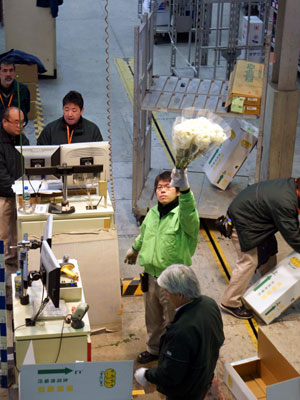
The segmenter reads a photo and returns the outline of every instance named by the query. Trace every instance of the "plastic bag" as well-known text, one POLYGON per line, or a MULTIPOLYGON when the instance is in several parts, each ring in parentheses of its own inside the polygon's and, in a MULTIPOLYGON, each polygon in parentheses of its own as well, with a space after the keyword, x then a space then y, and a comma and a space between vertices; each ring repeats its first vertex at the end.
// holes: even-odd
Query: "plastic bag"
POLYGON ((209 152, 214 147, 221 145, 226 139, 230 137, 231 129, 223 119, 210 111, 191 108, 183 109, 182 116, 177 117, 173 125, 172 134, 173 146, 175 150, 175 160, 176 168, 185 168, 196 158, 209 152))

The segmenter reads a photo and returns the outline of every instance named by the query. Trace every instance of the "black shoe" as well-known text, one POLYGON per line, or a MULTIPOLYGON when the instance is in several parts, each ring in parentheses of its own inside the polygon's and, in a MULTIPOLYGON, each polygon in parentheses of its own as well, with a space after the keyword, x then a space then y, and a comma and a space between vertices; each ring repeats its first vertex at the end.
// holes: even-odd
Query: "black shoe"
POLYGON ((252 311, 247 310, 244 305, 235 308, 233 307, 226 306, 221 303, 220 306, 221 309, 231 314, 237 318, 242 319, 251 319, 253 316, 254 315, 250 312, 252 311))
POLYGON ((154 355, 148 352, 149 351, 145 351, 141 353, 140 353, 137 358, 137 362, 141 364, 145 364, 156 360, 158 359, 158 355, 154 355))

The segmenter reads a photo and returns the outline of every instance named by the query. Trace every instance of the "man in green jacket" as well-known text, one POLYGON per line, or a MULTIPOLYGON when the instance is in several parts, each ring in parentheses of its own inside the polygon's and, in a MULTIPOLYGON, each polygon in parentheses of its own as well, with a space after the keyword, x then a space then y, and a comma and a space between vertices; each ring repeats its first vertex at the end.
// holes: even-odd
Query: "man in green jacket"
POLYGON ((60 118, 48 124, 43 130, 37 140, 37 145, 55 145, 88 142, 95 142, 102 141, 103 139, 100 131, 96 124, 82 117, 84 110, 84 102, 81 94, 75 91, 70 91, 63 99, 63 117, 60 118))
POLYGON ((232 273, 229 284, 223 296, 220 307, 237 318, 248 319, 252 317, 252 313, 242 304, 241 298, 247 287, 258 265, 263 269, 261 275, 267 273, 276 263, 277 244, 274 240, 274 234, 279 231, 284 239, 296 252, 300 252, 300 232, 298 219, 300 214, 299 193, 299 179, 290 178, 265 181, 249 186, 237 195, 230 205, 227 213, 233 224, 232 241, 238 255, 235 268, 232 273))
POLYGON ((147 343, 147 349, 138 356, 137 361, 142 364, 150 362, 158 358, 160 338, 164 331, 166 324, 174 318, 174 308, 169 299, 166 291, 158 286, 157 279, 164 270, 171 264, 183 264, 188 266, 192 265, 192 256, 195 251, 198 240, 199 218, 195 205, 194 197, 189 186, 186 170, 177 170, 173 169, 172 174, 169 170, 158 175, 155 180, 155 188, 158 204, 149 210, 140 228, 140 234, 134 242, 132 247, 127 251, 125 262, 134 265, 139 254, 139 264, 144 267, 145 272, 142 285, 147 278, 148 289, 144 288, 145 310, 145 319, 148 338, 147 343))

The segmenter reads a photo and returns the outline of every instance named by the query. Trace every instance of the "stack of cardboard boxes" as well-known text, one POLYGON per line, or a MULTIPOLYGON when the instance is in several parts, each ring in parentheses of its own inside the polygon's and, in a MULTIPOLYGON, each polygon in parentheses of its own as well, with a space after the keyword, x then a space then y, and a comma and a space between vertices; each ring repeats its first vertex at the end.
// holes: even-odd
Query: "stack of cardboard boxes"
POLYGON ((260 109, 263 85, 263 81, 264 65, 259 63, 242 60, 238 60, 230 76, 227 96, 225 106, 230 107, 230 111, 232 112, 256 115, 260 115, 260 109))
POLYGON ((26 84, 30 92, 30 111, 28 115, 28 119, 31 120, 35 119, 36 115, 36 111, 37 89, 37 83, 38 79, 37 66, 36 64, 32 65, 18 64, 16 64, 16 75, 18 78, 19 82, 26 84))

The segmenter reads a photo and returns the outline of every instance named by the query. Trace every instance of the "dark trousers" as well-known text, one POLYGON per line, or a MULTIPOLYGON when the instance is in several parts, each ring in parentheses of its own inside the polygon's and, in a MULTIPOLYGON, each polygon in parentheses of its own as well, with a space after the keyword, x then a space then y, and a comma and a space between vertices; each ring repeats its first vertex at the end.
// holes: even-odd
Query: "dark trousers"
POLYGON ((209 388, 207 388, 207 390, 202 394, 196 397, 191 398, 190 396, 188 399, 183 399, 183 398, 181 399, 177 397, 176 398, 174 397, 166 397, 166 400, 204 400, 208 392, 209 388))

